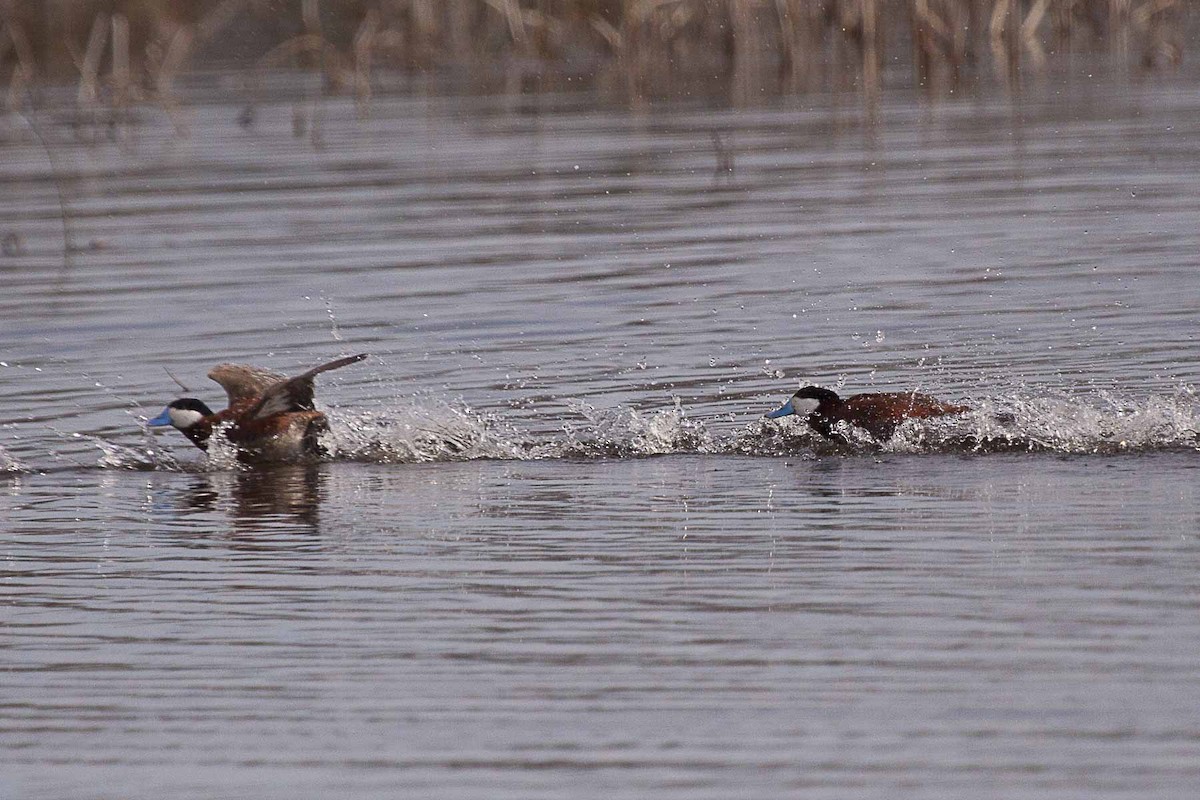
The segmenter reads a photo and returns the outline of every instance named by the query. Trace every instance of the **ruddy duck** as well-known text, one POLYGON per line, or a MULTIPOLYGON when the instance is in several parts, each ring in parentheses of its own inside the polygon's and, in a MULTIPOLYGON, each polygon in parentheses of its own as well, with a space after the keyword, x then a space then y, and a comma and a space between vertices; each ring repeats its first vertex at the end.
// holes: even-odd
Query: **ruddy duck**
POLYGON ((968 406, 948 404, 930 396, 917 393, 870 393, 855 395, 842 400, 833 390, 807 385, 795 393, 782 407, 765 415, 769 419, 795 414, 805 416, 809 426, 827 438, 841 439, 834 429, 837 423, 844 422, 864 430, 880 441, 887 441, 905 419, 937 417, 964 413, 971 410, 968 406))
POLYGON ((174 426, 199 448, 207 451, 209 440, 217 427, 223 425, 222 432, 237 448, 239 457, 252 461, 290 461, 322 455, 319 435, 328 430, 328 420, 322 412, 315 410, 313 399, 315 375, 364 360, 368 354, 358 354, 322 364, 298 376, 290 378, 267 370, 240 364, 221 364, 207 374, 227 391, 229 407, 215 413, 203 402, 194 398, 181 398, 173 401, 157 416, 147 422, 149 426, 174 426))

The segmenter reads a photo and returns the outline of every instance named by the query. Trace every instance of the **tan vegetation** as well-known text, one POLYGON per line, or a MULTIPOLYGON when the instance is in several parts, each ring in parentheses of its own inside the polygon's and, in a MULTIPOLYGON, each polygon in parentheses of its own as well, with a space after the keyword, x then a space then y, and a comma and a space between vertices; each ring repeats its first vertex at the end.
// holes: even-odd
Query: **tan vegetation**
POLYGON ((176 78, 188 70, 219 66, 256 72, 284 67, 321 71, 331 91, 352 91, 365 106, 381 69, 447 72, 486 82, 505 77, 523 88, 556 88, 569 78, 594 83, 634 100, 698 86, 728 90, 735 101, 763 93, 810 91, 830 87, 857 88, 869 99, 891 84, 911 83, 935 92, 981 76, 1009 83, 1067 53, 1105 52, 1132 69, 1167 69, 1180 61, 1187 11, 1185 0, 42 0, 0 0, 0 80, 10 108, 19 106, 31 86, 65 82, 75 87, 78 105, 118 108, 149 99, 173 109, 176 78))

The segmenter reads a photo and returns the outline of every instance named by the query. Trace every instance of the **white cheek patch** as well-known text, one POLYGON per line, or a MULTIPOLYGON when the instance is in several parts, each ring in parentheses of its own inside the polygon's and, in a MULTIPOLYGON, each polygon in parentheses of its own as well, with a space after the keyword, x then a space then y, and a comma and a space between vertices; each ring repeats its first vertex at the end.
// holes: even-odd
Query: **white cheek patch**
POLYGON ((170 408, 168 413, 172 426, 178 429, 185 429, 195 424, 201 420, 204 415, 197 411, 189 409, 170 408))
POLYGON ((816 411, 820 404, 818 400, 811 398, 794 398, 790 401, 795 414, 802 416, 807 416, 816 411))

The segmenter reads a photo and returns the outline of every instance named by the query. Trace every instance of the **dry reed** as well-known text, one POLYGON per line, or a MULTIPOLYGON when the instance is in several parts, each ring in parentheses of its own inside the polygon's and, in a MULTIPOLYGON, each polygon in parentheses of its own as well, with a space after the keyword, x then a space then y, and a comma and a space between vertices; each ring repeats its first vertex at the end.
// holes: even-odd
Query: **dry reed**
POLYGON ((322 72, 327 89, 352 91, 366 114, 379 69, 448 72, 483 81, 518 74, 521 88, 557 88, 565 78, 583 79, 635 99, 706 87, 728 92, 736 103, 764 94, 856 87, 872 102, 887 85, 911 83, 936 93, 970 78, 989 77, 1010 85, 1026 70, 1042 70, 1058 54, 1109 52, 1133 68, 1169 68, 1179 62, 1188 18, 1185 0, 286 0, 196 0, 185 4, 161 0, 0 0, 0 74, 10 108, 18 108, 30 87, 72 80, 79 110, 120 116, 134 103, 152 101, 165 108, 182 132, 185 122, 174 94, 176 79, 189 68, 218 66, 249 70, 254 77, 283 66, 322 72), (911 64, 911 71, 894 69, 896 64, 911 64))

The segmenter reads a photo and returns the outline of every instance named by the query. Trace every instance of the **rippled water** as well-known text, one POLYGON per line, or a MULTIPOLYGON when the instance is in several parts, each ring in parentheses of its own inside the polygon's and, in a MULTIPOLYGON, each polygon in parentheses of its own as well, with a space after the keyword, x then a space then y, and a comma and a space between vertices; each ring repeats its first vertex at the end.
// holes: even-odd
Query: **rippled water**
POLYGON ((183 136, 151 109, 130 124, 92 129, 57 111, 0 121, 0 508, 4 602, 0 796, 24 797, 858 797, 1193 797, 1200 789, 1200 641, 1197 348, 1200 295, 1200 96, 1189 78, 1120 85, 1079 75, 1035 86, 1019 101, 973 97, 935 105, 892 93, 871 126, 852 97, 822 97, 735 111, 687 101, 631 113, 584 96, 377 98, 364 120, 349 103, 282 94, 240 126, 241 103, 218 85, 194 87, 183 136), (339 354, 364 351, 373 358, 319 378, 318 396, 333 418, 325 463, 249 471, 203 456, 176 433, 150 435, 140 423, 180 393, 165 368, 214 406, 222 392, 203 375, 214 363, 239 360, 293 373, 339 354), (803 381, 854 391, 917 389, 974 406, 963 418, 904 426, 890 443, 832 446, 797 426, 760 420, 803 381), (64 264, 61 191, 74 249, 64 264))

